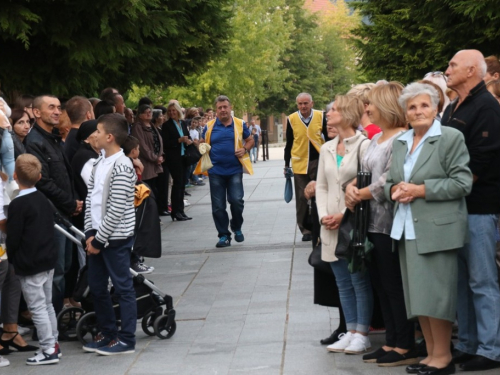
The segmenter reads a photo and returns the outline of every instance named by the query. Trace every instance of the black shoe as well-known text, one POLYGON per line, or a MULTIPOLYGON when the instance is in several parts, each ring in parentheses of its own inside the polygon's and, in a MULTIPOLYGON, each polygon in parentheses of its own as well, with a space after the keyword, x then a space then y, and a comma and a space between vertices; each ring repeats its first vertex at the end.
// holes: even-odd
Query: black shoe
POLYGON ((17 351, 22 352, 32 352, 37 350, 40 348, 28 344, 24 346, 14 343, 14 339, 20 334, 16 331, 17 332, 11 332, 3 330, 3 333, 15 333, 15 335, 11 338, 7 340, 4 340, 0 338, 0 343, 6 351, 5 350, 4 355, 9 349, 9 347, 14 347, 17 351))
POLYGON ((363 356, 362 358, 365 363, 376 363, 378 359, 384 356, 390 352, 384 350, 383 348, 380 348, 375 351, 364 355, 363 356))
POLYGON ((340 332, 339 330, 335 330, 329 337, 324 339, 320 340, 320 343, 323 345, 330 345, 338 341, 339 339, 339 335, 346 332, 340 332))
POLYGON ((421 370, 428 366, 427 365, 420 363, 415 363, 417 364, 413 364, 406 367, 406 372, 410 374, 418 374, 420 371, 421 370))
POLYGON ((492 360, 483 356, 477 355, 472 359, 468 361, 463 363, 459 366, 462 371, 479 371, 492 369, 496 368, 500 368, 500 362, 492 360))
POLYGON ((191 194, 186 191, 184 192, 184 196, 191 196, 191 194))
POLYGON ((183 211, 182 213, 179 213, 187 220, 192 220, 192 217, 188 217, 183 211))
POLYGON ((304 234, 302 237, 302 241, 306 242, 307 241, 312 241, 312 237, 311 234, 304 234))
POLYGON ((382 357, 378 358, 376 361, 379 367, 393 367, 397 366, 417 364, 419 362, 417 352, 413 349, 404 354, 401 354, 394 350, 387 352, 387 354, 382 357))
POLYGON ((455 368, 455 364, 451 361, 446 367, 439 369, 435 367, 426 366, 418 372, 418 374, 423 375, 447 375, 454 374, 456 370, 455 368))
POLYGON ((464 363, 476 357, 474 355, 466 353, 465 353, 457 349, 454 349, 451 354, 452 354, 452 362, 456 364, 459 364, 464 363))
POLYGON ((167 210, 159 212, 159 216, 170 216, 170 212, 169 212, 167 210))
POLYGON ((174 220, 181 221, 185 221, 189 220, 187 219, 179 213, 175 213, 177 214, 171 214, 171 217, 172 221, 176 221, 174 220))

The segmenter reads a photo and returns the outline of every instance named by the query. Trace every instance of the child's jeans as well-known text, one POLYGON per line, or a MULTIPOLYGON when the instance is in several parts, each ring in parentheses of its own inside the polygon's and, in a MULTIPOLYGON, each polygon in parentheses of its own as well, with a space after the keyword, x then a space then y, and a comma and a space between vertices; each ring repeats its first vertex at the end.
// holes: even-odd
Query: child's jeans
POLYGON ((88 278, 89 286, 94 302, 94 306, 98 325, 102 333, 106 338, 113 339, 118 339, 128 345, 135 347, 135 334, 137 322, 137 314, 136 295, 133 285, 133 281, 130 271, 130 254, 133 243, 134 237, 129 237, 128 239, 120 240, 112 240, 108 241, 109 245, 97 254, 88 256, 88 278), (113 304, 108 288, 108 280, 110 277, 115 290, 114 294, 118 298, 121 320, 121 330, 118 332, 113 304))
POLYGON ((37 330, 37 333, 41 348, 44 351, 54 348, 58 336, 56 315, 52 303, 52 289, 54 269, 29 276, 18 276, 21 284, 21 288, 29 310, 33 315, 32 319, 37 330))
POLYGON ((250 159, 252 162, 252 155, 253 157, 253 161, 256 162, 257 156, 257 147, 252 147, 252 149, 250 151, 250 159))

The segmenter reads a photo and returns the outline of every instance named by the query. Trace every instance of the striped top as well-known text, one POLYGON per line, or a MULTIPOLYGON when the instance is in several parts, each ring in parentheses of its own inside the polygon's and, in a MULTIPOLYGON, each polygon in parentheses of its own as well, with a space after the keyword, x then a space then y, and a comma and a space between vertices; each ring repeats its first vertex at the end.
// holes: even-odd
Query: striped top
MULTIPOLYGON (((109 240, 122 240, 130 237, 134 235, 135 221, 135 213, 134 200, 136 175, 131 162, 129 158, 123 156, 116 161, 104 184, 103 199, 103 213, 101 222, 96 234, 93 243, 98 242, 97 248, 102 249, 107 246, 109 240)), ((85 232, 93 231, 97 228, 92 228, 91 205, 91 193, 94 187, 94 179, 96 167, 103 159, 102 154, 96 161, 89 181, 88 190, 89 192, 86 198, 85 227, 85 232)))

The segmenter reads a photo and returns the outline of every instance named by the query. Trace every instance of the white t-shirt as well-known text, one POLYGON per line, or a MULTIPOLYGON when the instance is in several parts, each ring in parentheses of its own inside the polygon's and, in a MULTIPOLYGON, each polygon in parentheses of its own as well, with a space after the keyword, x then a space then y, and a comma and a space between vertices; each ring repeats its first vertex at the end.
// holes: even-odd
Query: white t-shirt
POLYGON ((191 129, 189 132, 190 136, 192 140, 199 140, 199 132, 195 129, 191 129))

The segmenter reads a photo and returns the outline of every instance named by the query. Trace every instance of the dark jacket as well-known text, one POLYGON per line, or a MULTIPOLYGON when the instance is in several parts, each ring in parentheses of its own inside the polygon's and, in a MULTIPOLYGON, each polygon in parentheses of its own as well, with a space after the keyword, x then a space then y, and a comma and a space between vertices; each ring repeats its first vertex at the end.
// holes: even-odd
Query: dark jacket
MULTIPOLYGON (((167 161, 175 159, 181 159, 181 144, 177 141, 181 137, 177 128, 173 120, 169 118, 162 126, 162 133, 161 131, 164 146, 165 158, 167 161)), ((185 121, 181 120, 180 122, 184 136, 188 136, 190 140, 191 138, 185 121)))
POLYGON ((458 101, 452 102, 443 113, 442 124, 455 128, 463 133, 470 158, 469 167, 473 175, 477 176, 477 180, 473 185, 471 194, 466 198, 468 214, 500 214, 500 105, 496 100, 487 90, 482 80, 477 86, 472 89, 467 97, 455 111, 458 101))
POLYGON ((7 229, 8 235, 6 239, 6 244, 9 262, 14 266, 16 275, 25 276, 33 275, 54 269, 57 261, 57 249, 54 243, 54 212, 52 207, 45 196, 39 190, 35 192, 15 198, 9 205, 9 213, 7 221, 7 229))
POLYGON ((157 177, 159 173, 163 173, 162 165, 157 163, 159 157, 163 155, 163 144, 161 135, 159 131, 155 126, 147 127, 140 122, 136 122, 132 127, 131 131, 131 135, 135 137, 139 140, 140 149, 139 158, 144 165, 144 169, 142 175, 142 180, 148 180, 157 177), (160 151, 157 155, 154 151, 154 141, 152 133, 153 131, 157 133, 160 143, 160 151))
POLYGON ((73 174, 72 169, 61 145, 61 137, 43 130, 36 122, 32 129, 25 139, 26 152, 32 154, 38 158, 42 165, 42 178, 36 185, 37 189, 41 192, 64 214, 69 216, 75 212, 77 196, 74 187, 73 174))
POLYGON ((27 152, 24 145, 19 138, 13 131, 12 133, 12 138, 14 146, 14 157, 16 160, 18 156, 27 152))

